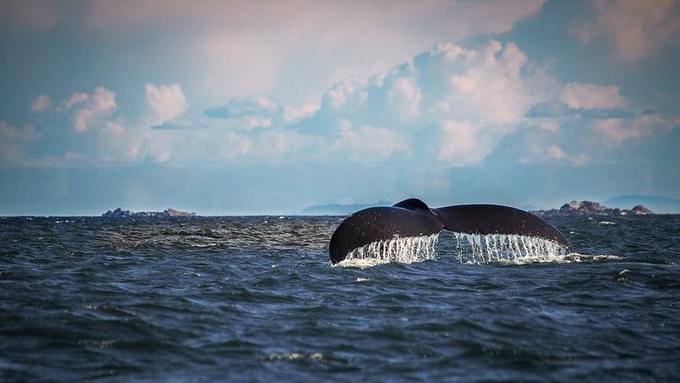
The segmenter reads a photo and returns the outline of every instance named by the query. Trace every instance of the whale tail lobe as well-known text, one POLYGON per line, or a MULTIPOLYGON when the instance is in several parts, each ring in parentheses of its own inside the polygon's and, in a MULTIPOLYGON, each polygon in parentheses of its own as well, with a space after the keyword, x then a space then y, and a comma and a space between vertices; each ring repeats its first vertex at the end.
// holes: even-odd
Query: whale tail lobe
POLYGON ((355 249, 380 241, 387 241, 397 238, 428 236, 439 233, 443 229, 459 233, 484 235, 491 234, 520 235, 540 238, 554 242, 567 249, 571 250, 571 244, 558 230, 538 216, 522 210, 506 206, 482 204, 474 205, 456 205, 432 209, 419 199, 412 198, 400 202, 390 207, 373 207, 356 212, 342 222, 333 234, 329 246, 329 253, 332 264, 343 260, 355 249))

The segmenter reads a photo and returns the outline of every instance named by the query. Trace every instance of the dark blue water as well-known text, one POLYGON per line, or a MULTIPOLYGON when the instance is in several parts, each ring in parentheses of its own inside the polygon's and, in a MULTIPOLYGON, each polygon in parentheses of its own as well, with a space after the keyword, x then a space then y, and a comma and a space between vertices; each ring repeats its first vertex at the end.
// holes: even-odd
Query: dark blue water
POLYGON ((455 255, 453 235, 441 235, 437 259, 413 264, 387 264, 367 268, 331 267, 326 251, 329 237, 342 218, 315 217, 295 218, 264 217, 118 221, 99 218, 0 218, 0 381, 100 380, 109 381, 418 381, 678 381, 680 374, 680 216, 600 218, 568 217, 552 219, 580 253, 607 257, 575 257, 558 262, 511 265, 504 263, 464 264, 455 255))

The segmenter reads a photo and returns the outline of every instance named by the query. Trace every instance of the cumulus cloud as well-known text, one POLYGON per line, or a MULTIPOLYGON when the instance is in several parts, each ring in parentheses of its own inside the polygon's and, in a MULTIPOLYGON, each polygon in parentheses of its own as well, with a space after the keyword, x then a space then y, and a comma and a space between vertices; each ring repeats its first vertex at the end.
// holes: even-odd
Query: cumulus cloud
POLYGON ((73 114, 74 129, 79 133, 97 125, 106 157, 125 160, 180 161, 297 161, 347 161, 373 162, 388 161, 397 164, 427 164, 431 166, 465 166, 483 163, 507 144, 508 138, 524 134, 504 159, 527 162, 560 161, 580 166, 590 160, 592 152, 578 147, 582 142, 570 135, 586 136, 583 129, 598 132, 597 142, 619 142, 648 136, 661 129, 671 129, 669 120, 654 113, 633 114, 629 110, 629 103, 617 86, 579 83, 561 84, 531 62, 516 44, 493 41, 471 47, 442 43, 387 71, 364 77, 352 77, 331 86, 320 96, 320 102, 291 107, 265 95, 231 98, 228 102, 205 111, 211 129, 201 129, 209 125, 180 118, 186 109, 186 100, 179 85, 147 85, 145 89, 147 104, 158 120, 149 130, 147 120, 141 130, 123 120, 113 120, 111 115, 116 109, 115 93, 99 86, 93 93, 75 93, 57 109, 73 114), (565 134, 564 123, 579 127, 565 134))
POLYGON ((88 94, 86 93, 74 93, 69 99, 64 102, 62 110, 65 109, 69 109, 75 105, 76 105, 88 99, 88 94))
POLYGON ((557 144, 549 144, 541 143, 528 147, 526 153, 525 151, 517 161, 524 164, 551 161, 565 162, 571 165, 578 166, 585 165, 590 159, 587 155, 583 153, 575 155, 567 153, 562 147, 557 144))
MULTIPOLYGON (((380 149, 385 153, 408 152, 409 143, 417 146, 433 159, 449 165, 465 165, 479 162, 492 150, 502 137, 517 128, 532 105, 548 97, 543 74, 528 67, 527 57, 515 44, 504 44, 491 40, 488 44, 473 48, 466 48, 453 44, 438 44, 434 48, 416 56, 413 61, 396 67, 390 71, 366 77, 353 77, 335 84, 324 93, 319 110, 308 118, 290 126, 311 134, 331 134, 340 121, 349 122, 353 128, 340 129, 340 138, 352 142, 360 130, 374 138, 365 140, 378 146, 375 135, 391 133, 390 138, 380 137, 390 144, 380 149), (434 144, 438 149, 423 148, 434 144)), ((345 145, 346 150, 366 150, 356 145, 345 145)))
POLYGON ((630 102, 621 94, 618 86, 608 85, 600 85, 584 83, 569 83, 561 86, 556 96, 548 101, 538 103, 534 105, 526 112, 525 116, 534 119, 555 119, 576 118, 590 120, 623 119, 631 118, 635 115, 628 110, 630 102))
POLYGON ((227 104, 209 109, 204 114, 211 118, 220 118, 225 119, 255 116, 262 116, 271 117, 276 115, 280 112, 281 108, 277 101, 262 95, 256 95, 248 97, 239 97, 231 99, 227 104))
POLYGON ((350 121, 344 120, 339 122, 338 128, 340 139, 335 150, 343 151, 346 155, 340 157, 346 157, 352 160, 363 160, 370 161, 383 160, 392 156, 400 152, 408 152, 408 147, 404 139, 399 134, 393 130, 378 127, 362 126, 355 128, 350 121))
POLYGON ((550 145, 544 150, 544 154, 547 159, 559 160, 566 161, 574 165, 584 165, 588 161, 588 157, 584 154, 575 155, 571 155, 565 152, 560 146, 556 145, 550 145))
POLYGON ((371 161, 385 159, 395 155, 425 157, 446 165, 465 165, 479 163, 489 154, 503 137, 519 128, 531 106, 549 98, 552 80, 541 71, 529 65, 526 55, 513 43, 502 44, 494 39, 486 44, 470 49, 453 44, 437 44, 434 48, 416 56, 413 61, 400 65, 386 72, 364 77, 352 77, 334 84, 323 94, 320 104, 311 106, 302 113, 293 113, 293 109, 281 106, 279 102, 266 96, 234 98, 224 105, 213 108, 204 113, 208 117, 227 120, 228 126, 247 131, 258 127, 283 128, 304 134, 322 136, 335 141, 329 143, 333 156, 371 161))
POLYGON ((85 132, 94 125, 101 122, 113 112, 117 109, 117 104, 115 99, 116 93, 103 87, 97 87, 94 92, 90 94, 82 93, 77 93, 71 96, 64 104, 64 108, 68 110, 73 110, 73 129, 78 132, 85 132))
POLYGON ((624 119, 626 118, 614 118, 606 119, 594 122, 591 126, 595 131, 599 132, 615 143, 620 143, 627 140, 642 138, 653 134, 660 131, 666 131, 676 128, 680 123, 680 119, 676 118, 667 118, 654 114, 642 114, 634 118, 624 119))
POLYGON ((458 53, 456 48, 447 48, 456 54, 456 58, 448 58, 455 63, 460 63, 465 69, 460 73, 455 73, 450 76, 452 90, 447 97, 448 105, 454 105, 459 114, 474 112, 478 120, 498 124, 517 123, 533 101, 534 96, 532 90, 538 93, 539 89, 532 89, 531 79, 527 79, 521 75, 521 71, 527 62, 527 57, 515 44, 509 43, 503 46, 498 41, 492 41, 482 49, 475 51, 468 50, 458 53))
POLYGON ((560 92, 560 101, 573 109, 610 109, 625 108, 627 103, 625 99, 621 96, 619 87, 615 86, 608 86, 580 83, 570 83, 564 85, 560 92))
POLYGON ((570 108, 568 105, 558 101, 551 102, 546 102, 537 104, 531 107, 527 112, 525 116, 531 118, 556 118, 573 116, 574 117, 580 117, 588 119, 628 118, 633 116, 633 114, 627 110, 615 108, 616 109, 600 109, 570 108))
POLYGON ((187 104, 186 99, 179 84, 161 85, 146 84, 145 89, 146 103, 156 115, 158 121, 162 123, 179 117, 185 113, 187 108, 187 104))
POLYGON ((284 122, 287 124, 292 124, 311 117, 318 111, 320 107, 320 103, 311 103, 295 107, 288 106, 284 107, 283 114, 284 122))
POLYGON ((48 96, 44 95, 40 95, 35 99, 31 105, 31 111, 35 113, 43 112, 49 110, 51 107, 51 100, 48 96))
POLYGON ((207 117, 215 119, 225 119, 230 122, 229 127, 239 128, 246 130, 250 130, 258 128, 268 128, 273 126, 276 120, 284 118, 285 111, 278 102, 268 97, 260 95, 255 96, 232 98, 227 104, 209 109, 204 113, 207 117))
POLYGON ((442 144, 439 151, 439 158, 444 161, 459 165, 464 165, 473 164, 479 162, 488 151, 479 151, 480 141, 480 132, 474 124, 468 122, 448 121, 441 122, 442 138, 442 144))
POLYGON ((392 85, 388 92, 388 99, 391 105, 401 113, 402 117, 407 118, 415 117, 419 113, 419 109, 422 96, 420 90, 416 84, 415 79, 411 78, 398 78, 392 85))
POLYGON ((639 1, 635 0, 595 0, 594 3, 597 15, 594 21, 580 25, 573 29, 573 33, 582 43, 587 44, 600 36, 613 41, 615 55, 624 62, 635 62, 652 54, 660 48, 677 44, 680 40, 680 20, 678 3, 674 0, 639 1))

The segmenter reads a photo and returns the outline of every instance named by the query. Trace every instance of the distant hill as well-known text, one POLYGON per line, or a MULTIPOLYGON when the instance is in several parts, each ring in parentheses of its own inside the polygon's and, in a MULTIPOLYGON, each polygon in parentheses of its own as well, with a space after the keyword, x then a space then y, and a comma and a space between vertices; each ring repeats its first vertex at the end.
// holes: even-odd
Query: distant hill
POLYGON ((392 203, 388 201, 380 201, 380 202, 368 204, 332 204, 316 205, 305 208, 302 213, 305 215, 338 215, 340 216, 349 215, 355 212, 369 207, 378 206, 392 206, 392 203))
POLYGON ((605 203, 606 205, 617 208, 621 208, 639 205, 644 205, 656 213, 680 213, 680 199, 668 198, 669 197, 642 195, 626 195, 608 199, 605 203))

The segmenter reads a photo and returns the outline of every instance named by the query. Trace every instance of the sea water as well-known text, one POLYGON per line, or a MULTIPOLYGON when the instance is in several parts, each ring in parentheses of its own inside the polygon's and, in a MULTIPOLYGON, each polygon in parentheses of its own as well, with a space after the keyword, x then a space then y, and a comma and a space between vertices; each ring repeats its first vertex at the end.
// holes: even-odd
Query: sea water
POLYGON ((608 217, 555 217, 550 220, 574 245, 573 253, 535 238, 512 236, 476 236, 444 232, 437 236, 387 241, 356 250, 349 260, 333 267, 328 258, 328 239, 343 217, 285 217, 273 216, 119 220, 82 217, 50 218, 28 217, 0 218, 0 381, 297 381, 676 381, 680 376, 680 216, 608 217))

